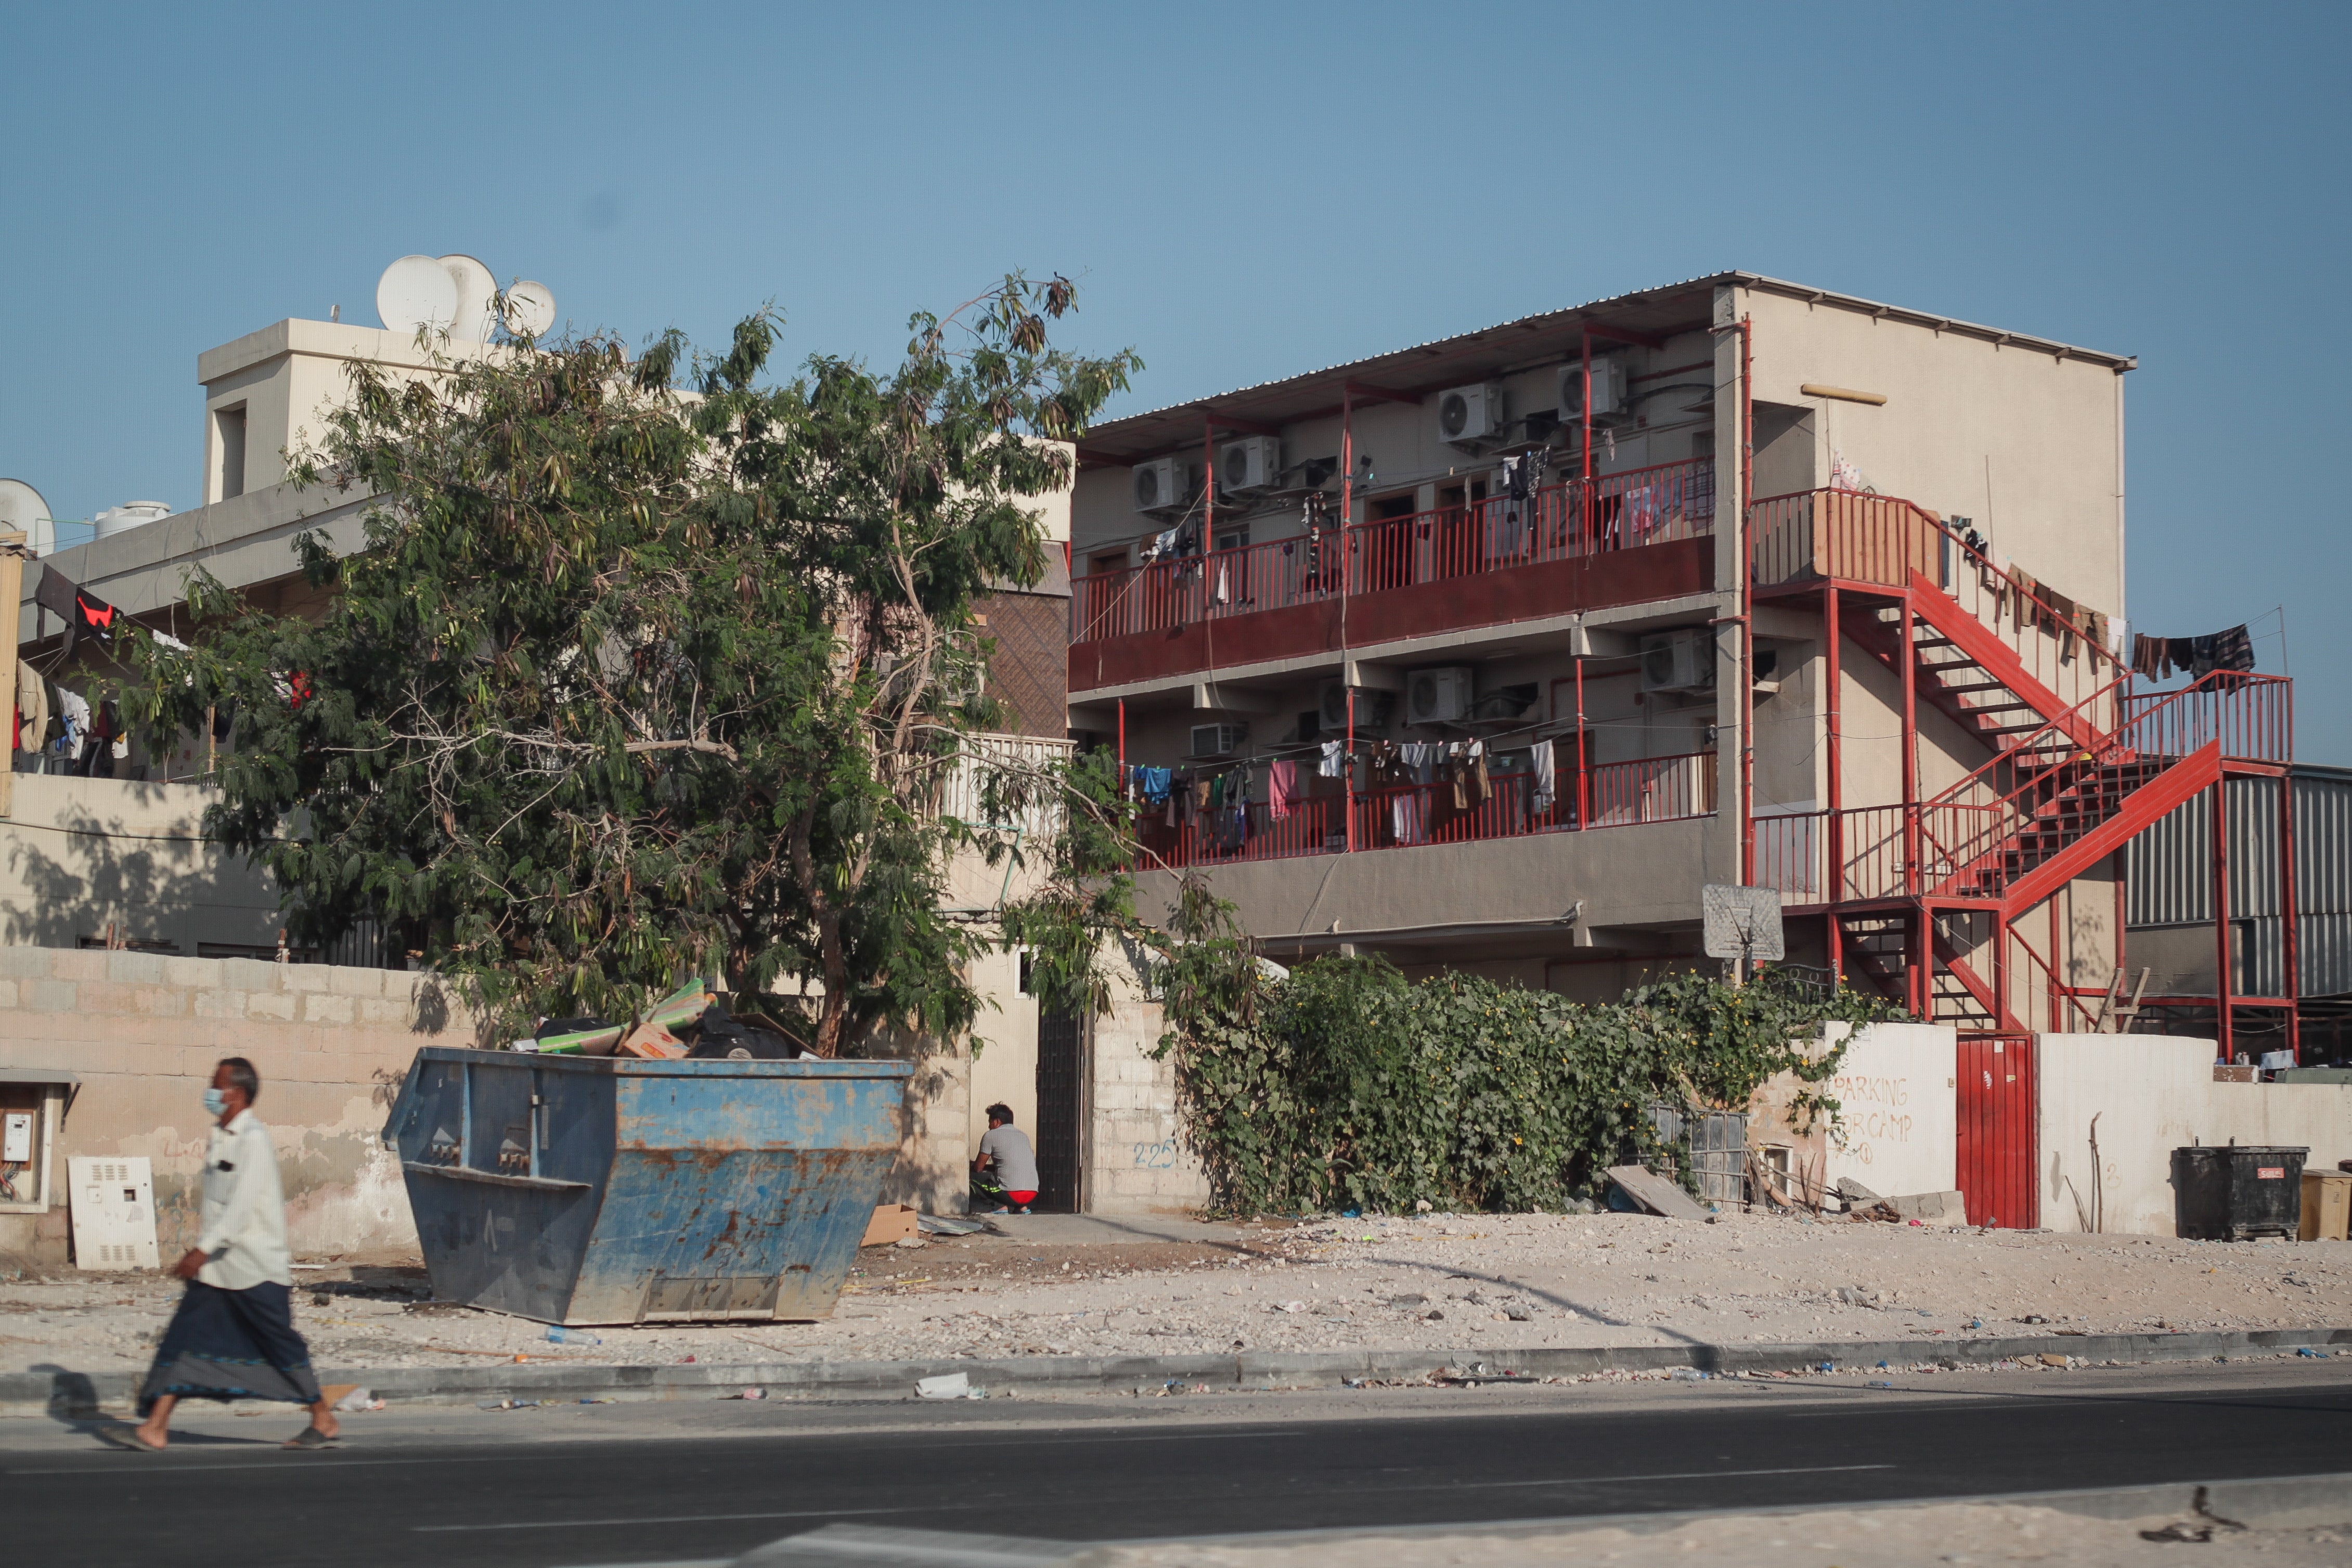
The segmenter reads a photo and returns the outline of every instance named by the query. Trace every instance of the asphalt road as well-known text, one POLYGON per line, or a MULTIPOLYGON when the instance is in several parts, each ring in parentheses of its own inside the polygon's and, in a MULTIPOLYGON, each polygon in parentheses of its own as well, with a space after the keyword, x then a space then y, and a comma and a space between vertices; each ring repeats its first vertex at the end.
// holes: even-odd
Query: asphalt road
POLYGON ((152 1458, 93 1449, 87 1435, 45 1422, 0 1424, 0 1557, 26 1564, 415 1564, 530 1568, 720 1557, 835 1520, 1084 1540, 1462 1521, 1986 1493, 2352 1469, 2352 1374, 2335 1363, 1902 1378, 1884 1390, 1843 1378, 1804 1384, 1591 1385, 1539 1388, 970 1404, 950 1406, 705 1404, 509 1412, 446 1411, 350 1419, 352 1445, 328 1454, 283 1454, 271 1444, 299 1423, 291 1411, 250 1420, 215 1411, 188 1422, 173 1452, 152 1458))

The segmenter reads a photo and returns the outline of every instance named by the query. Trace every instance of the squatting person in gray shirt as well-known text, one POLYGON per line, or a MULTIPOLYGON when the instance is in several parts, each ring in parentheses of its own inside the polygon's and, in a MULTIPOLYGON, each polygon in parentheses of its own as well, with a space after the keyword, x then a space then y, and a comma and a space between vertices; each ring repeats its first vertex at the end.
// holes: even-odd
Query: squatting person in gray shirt
POLYGON ((1015 1213, 1028 1214, 1036 1197, 1039 1182, 1036 1158, 1029 1138, 1013 1124, 1013 1112, 1001 1102, 987 1108, 990 1129, 982 1138, 973 1163, 972 1194, 976 1207, 1007 1208, 1015 1213))

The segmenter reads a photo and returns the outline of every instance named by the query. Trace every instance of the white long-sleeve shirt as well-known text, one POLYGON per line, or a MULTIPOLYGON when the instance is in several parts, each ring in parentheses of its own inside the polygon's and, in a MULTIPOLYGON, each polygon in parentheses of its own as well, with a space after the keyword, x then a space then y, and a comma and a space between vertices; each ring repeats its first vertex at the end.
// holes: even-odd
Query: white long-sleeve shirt
POLYGON ((264 1282, 292 1284, 281 1185, 273 1144, 267 1126, 247 1108, 225 1127, 216 1124, 210 1133, 204 1173, 200 1239, 195 1245, 208 1256, 196 1277, 203 1282, 225 1290, 245 1290, 264 1282))

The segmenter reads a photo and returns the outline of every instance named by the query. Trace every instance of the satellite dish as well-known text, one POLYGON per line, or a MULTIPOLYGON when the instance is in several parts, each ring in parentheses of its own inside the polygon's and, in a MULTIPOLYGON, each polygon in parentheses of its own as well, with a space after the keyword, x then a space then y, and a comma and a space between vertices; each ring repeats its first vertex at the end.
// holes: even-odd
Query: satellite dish
POLYGON ((0 528, 23 531, 26 545, 37 556, 47 557, 56 552, 55 525, 47 502, 33 486, 14 478, 0 478, 0 528))
POLYGON ((496 285, 494 276, 487 266, 470 255, 456 254, 440 257, 441 266, 447 271, 457 287, 457 307, 451 330, 453 340, 487 343, 497 319, 493 310, 496 285))
POLYGON ((380 319, 386 329, 408 336, 425 327, 446 330, 457 321, 459 302, 457 280, 438 258, 413 254, 400 258, 386 268, 378 283, 376 301, 380 319))
POLYGON ((550 330, 555 323, 555 301, 551 290, 544 284, 524 279, 514 284, 506 292, 505 325, 510 335, 519 338, 539 338, 550 330))

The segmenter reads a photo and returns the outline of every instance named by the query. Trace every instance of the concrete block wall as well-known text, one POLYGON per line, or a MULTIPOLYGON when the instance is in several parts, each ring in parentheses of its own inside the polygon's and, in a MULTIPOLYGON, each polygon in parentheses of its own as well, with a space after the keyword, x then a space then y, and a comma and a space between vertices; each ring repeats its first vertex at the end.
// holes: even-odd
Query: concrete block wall
POLYGON ((2305 1168, 2331 1169, 2352 1155, 2352 1084, 2214 1082, 2211 1067, 2219 1048, 2210 1040, 2139 1035, 2042 1034, 2036 1037, 2037 1157, 2042 1225, 2057 1231, 2081 1231, 2089 1217, 2106 1233, 2171 1236, 2176 1230, 2175 1194, 2170 1182, 2171 1150, 2194 1144, 2304 1146, 2308 1149, 2305 1168), (2098 1149, 2095 1164, 2091 1145, 2094 1116, 2098 1149))
POLYGON ((1153 1057, 1163 1027, 1160 1009, 1142 993, 1138 965, 1130 963, 1114 1013, 1096 1021, 1088 1067, 1088 1153, 1085 1185, 1087 1211, 1106 1214, 1185 1214, 1199 1210, 1210 1197, 1206 1176, 1182 1132, 1173 1064, 1153 1057))
MULTIPOLYGON (((252 1060, 263 1081, 256 1110, 274 1134, 298 1256, 415 1245, 415 1232, 396 1161, 377 1136, 415 1050, 425 1043, 474 1045, 473 1020, 430 977, 389 971, 85 949, 0 946, 0 1066, 66 1070, 80 1078, 59 1135, 51 1189, 63 1197, 69 1155, 147 1155, 153 1163, 159 1245, 167 1259, 192 1240, 200 1204, 198 1179, 210 1122, 200 1099, 219 1058, 238 1054, 252 1060)), ((68 1229, 66 1207, 42 1216, 0 1216, 0 1249, 62 1262, 68 1229)))

